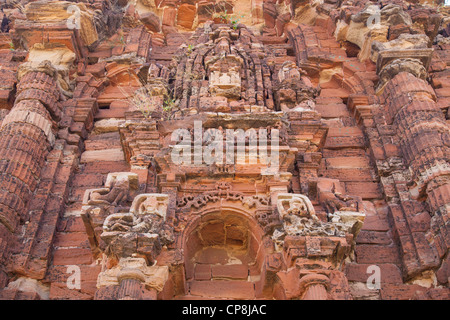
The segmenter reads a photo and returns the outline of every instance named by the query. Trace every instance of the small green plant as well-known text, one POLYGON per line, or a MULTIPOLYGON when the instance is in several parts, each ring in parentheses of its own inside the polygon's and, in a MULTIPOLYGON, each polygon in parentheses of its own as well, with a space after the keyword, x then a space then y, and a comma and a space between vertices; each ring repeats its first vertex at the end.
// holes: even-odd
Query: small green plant
POLYGON ((237 30, 239 22, 241 18, 244 18, 244 14, 243 16, 242 14, 240 18, 236 18, 236 17, 231 19, 231 23, 234 30, 237 30))
POLYGON ((8 44, 9 48, 9 50, 13 51, 17 48, 15 48, 14 44, 7 35, 1 34, 0 33, 0 37, 4 39, 1 40, 3 40, 8 44))
POLYGON ((191 44, 189 44, 187 50, 188 54, 191 54, 193 52, 194 48, 195 47, 191 44))
POLYGON ((223 13, 219 14, 218 15, 218 16, 222 21, 226 23, 230 22, 232 24, 232 28, 235 30, 239 29, 238 28, 239 23, 242 17, 243 19, 244 17, 244 15, 239 16, 241 17, 235 17, 237 16, 228 14, 226 8, 223 13))
POLYGON ((162 109, 166 119, 169 120, 172 114, 172 112, 175 106, 175 99, 169 96, 167 96, 163 103, 162 109))
POLYGON ((225 8, 224 13, 218 15, 220 19, 221 18, 224 22, 228 22, 229 20, 229 16, 226 9, 225 8))
POLYGON ((222 2, 217 5, 212 7, 212 9, 210 9, 206 8, 207 12, 210 14, 213 19, 216 18, 220 19, 221 24, 222 23, 231 23, 234 30, 237 30, 238 28, 239 23, 242 18, 244 18, 244 14, 239 17, 233 14, 229 14, 226 8, 226 2, 222 2))

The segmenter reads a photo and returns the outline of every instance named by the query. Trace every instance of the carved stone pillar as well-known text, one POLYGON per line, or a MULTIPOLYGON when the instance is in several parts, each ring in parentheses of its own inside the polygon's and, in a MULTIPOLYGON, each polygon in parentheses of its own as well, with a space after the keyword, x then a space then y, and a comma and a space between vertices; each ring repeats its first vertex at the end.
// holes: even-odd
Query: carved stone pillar
POLYGON ((148 266, 144 258, 121 258, 117 266, 102 272, 98 275, 97 286, 98 290, 96 294, 96 299, 101 300, 107 299, 126 300, 156 300, 158 292, 162 291, 169 276, 169 270, 167 266, 148 266))
POLYGON ((330 299, 350 299, 349 288, 345 288, 340 292, 331 292, 331 278, 345 278, 342 269, 345 258, 351 256, 354 238, 359 231, 365 216, 364 212, 348 211, 336 211, 330 216, 329 221, 322 221, 316 215, 313 205, 306 196, 298 194, 278 194, 277 210, 283 225, 274 231, 272 237, 276 245, 276 250, 280 252, 284 258, 285 268, 280 268, 277 274, 282 289, 278 289, 277 296, 286 299, 322 300, 330 299))
POLYGON ((126 278, 121 280, 119 286, 118 294, 117 296, 118 300, 142 300, 142 291, 143 289, 139 280, 130 278, 126 278))
POLYGON ((165 194, 141 194, 135 197, 129 209, 107 210, 97 206, 105 205, 110 209, 120 204, 120 200, 126 200, 130 194, 130 188, 123 187, 130 184, 130 177, 137 184, 137 174, 129 173, 116 174, 116 180, 123 182, 121 183, 116 182, 108 188, 86 191, 86 202, 91 205, 85 209, 83 217, 88 233, 94 235, 90 238, 90 242, 96 244, 93 248, 94 253, 98 255, 98 251, 103 251, 104 270, 98 275, 96 299, 124 299, 129 300, 156 299, 158 292, 162 291, 168 278, 169 271, 168 266, 155 266, 156 258, 161 251, 162 247, 173 242, 173 230, 166 223, 169 196, 165 194), (93 217, 92 213, 96 211, 103 212, 103 222, 101 235, 95 234, 95 230, 102 216, 93 217), (105 218, 104 213, 110 213, 105 218))
POLYGON ((301 300, 328 300, 328 285, 330 281, 329 278, 324 275, 316 274, 309 274, 304 276, 300 279, 300 286, 304 287, 305 292, 301 300))
POLYGON ((38 186, 41 170, 45 164, 45 159, 55 142, 55 137, 54 133, 55 121, 59 120, 60 114, 59 100, 61 93, 56 80, 56 72, 49 62, 45 61, 36 68, 26 67, 26 63, 19 71, 20 76, 17 88, 17 97, 13 107, 1 124, 0 133, 0 169, 2 173, 0 177, 0 247, 1 251, 0 258, 0 265, 2 265, 12 247, 13 235, 19 224, 27 219, 27 208, 32 195, 38 186))
MULTIPOLYGON (((382 133, 389 126, 392 133, 390 139, 398 146, 397 159, 393 157, 385 159, 388 175, 382 179, 395 187, 384 188, 393 191, 385 195, 390 209, 394 230, 400 235, 398 240, 405 253, 402 257, 403 267, 403 275, 405 279, 413 277, 425 270, 437 267, 448 253, 450 242, 448 234, 448 212, 447 208, 450 203, 450 167, 448 161, 449 141, 449 132, 445 117, 436 102, 437 98, 433 89, 426 81, 428 68, 432 57, 433 49, 420 46, 420 42, 407 50, 397 50, 394 40, 381 46, 383 50, 378 53, 377 72, 381 80, 377 92, 383 105, 380 111, 382 117, 377 125, 382 133), (424 211, 423 206, 424 199, 428 202, 431 224, 424 230, 416 230, 413 222, 416 216, 424 211), (416 244, 411 248, 410 243, 416 244)), ((424 35, 417 35, 418 40, 424 35)))

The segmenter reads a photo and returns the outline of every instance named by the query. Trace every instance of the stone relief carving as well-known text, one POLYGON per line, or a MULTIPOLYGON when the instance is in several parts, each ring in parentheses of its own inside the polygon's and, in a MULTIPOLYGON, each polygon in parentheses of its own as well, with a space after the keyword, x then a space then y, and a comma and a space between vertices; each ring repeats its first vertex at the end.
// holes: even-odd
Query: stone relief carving
POLYGON ((272 234, 275 228, 279 227, 281 224, 279 216, 277 213, 271 210, 269 211, 263 210, 265 211, 256 212, 255 217, 262 228, 264 232, 264 234, 272 234))
POLYGON ((352 211, 359 212, 363 211, 362 198, 348 195, 344 195, 344 191, 339 182, 339 180, 334 179, 330 179, 320 178, 317 184, 318 199, 320 203, 329 214, 332 214, 337 211, 352 211))
POLYGON ((104 188, 92 189, 87 189, 83 200, 83 204, 88 205, 111 205, 116 206, 129 200, 130 193, 138 189, 138 178, 137 174, 128 172, 118 172, 114 173, 109 173, 104 188))
POLYGON ((240 73, 243 62, 242 58, 234 55, 218 56, 206 62, 209 74, 209 91, 214 96, 222 96, 231 99, 239 99, 241 94, 241 77, 240 73))
POLYGON ((310 218, 314 220, 318 219, 315 213, 314 207, 310 201, 306 196, 297 194, 279 194, 278 197, 277 208, 280 216, 283 220, 287 215, 296 216, 310 218))
POLYGON ((304 73, 293 61, 285 61, 278 73, 278 79, 279 83, 275 91, 275 99, 281 111, 291 111, 289 110, 297 111, 312 110, 315 108, 314 99, 318 94, 318 90, 314 88, 310 80, 306 77, 302 77, 302 73, 304 73))
POLYGON ((261 205, 269 205, 270 201, 268 197, 261 195, 245 196, 243 193, 231 190, 231 184, 224 182, 218 182, 215 187, 216 190, 212 191, 206 192, 198 196, 190 196, 182 197, 177 203, 178 208, 189 208, 193 207, 197 209, 205 205, 209 202, 216 202, 222 199, 226 200, 235 201, 241 201, 245 205, 246 205, 250 208, 261 205))
POLYGON ((352 211, 337 211, 329 215, 329 221, 322 221, 316 216, 314 208, 311 202, 306 196, 299 194, 278 194, 277 209, 282 221, 282 228, 276 229, 273 234, 272 238, 276 243, 281 244, 285 236, 327 236, 344 237, 348 234, 356 235, 361 227, 365 217, 364 213, 352 211))
POLYGON ((127 257, 140 254, 146 257, 148 261, 152 262, 160 250, 162 246, 173 242, 173 231, 170 226, 165 224, 166 213, 169 199, 167 194, 141 194, 134 199, 129 212, 113 213, 106 218, 103 225, 103 232, 100 237, 106 244, 106 254, 118 257, 127 257))

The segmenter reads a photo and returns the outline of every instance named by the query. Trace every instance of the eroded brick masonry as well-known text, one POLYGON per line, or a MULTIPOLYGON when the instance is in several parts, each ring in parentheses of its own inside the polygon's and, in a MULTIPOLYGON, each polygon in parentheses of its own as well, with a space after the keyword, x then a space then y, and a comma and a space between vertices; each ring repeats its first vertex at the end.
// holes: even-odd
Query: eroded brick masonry
POLYGON ((450 136, 448 126, 450 99, 450 7, 442 0, 322 0, 109 0, 47 1, 3 0, 0 45, 0 299, 164 299, 376 299, 450 299, 450 136), (248 134, 241 140, 247 153, 254 151, 253 161, 239 162, 225 150, 239 150, 239 141, 231 132, 248 134), (185 161, 174 161, 173 153, 181 145, 185 161), (263 155, 276 155, 277 165, 274 169, 263 155), (252 146, 253 133, 260 133, 258 144, 252 146), (206 154, 217 156, 214 162, 205 162, 206 154))

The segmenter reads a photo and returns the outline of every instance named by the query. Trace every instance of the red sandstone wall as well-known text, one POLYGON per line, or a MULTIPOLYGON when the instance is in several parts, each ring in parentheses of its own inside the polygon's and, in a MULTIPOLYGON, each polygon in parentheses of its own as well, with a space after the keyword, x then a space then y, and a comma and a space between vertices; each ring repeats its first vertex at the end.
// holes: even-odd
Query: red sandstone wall
MULTIPOLYGON (((132 5, 128 6, 118 30, 108 25, 110 33, 102 36, 94 47, 89 47, 78 33, 68 38, 62 31, 45 30, 54 43, 68 42, 77 56, 69 72, 73 85, 73 97, 57 98, 62 110, 60 119, 54 116, 50 105, 37 96, 29 96, 26 101, 41 101, 40 107, 32 110, 55 122, 53 130, 57 143, 49 148, 41 129, 13 121, 1 130, 0 160, 4 163, 0 184, 9 196, 19 198, 16 202, 0 201, 1 210, 0 247, 5 256, 0 262, 0 285, 2 297, 7 299, 36 298, 33 294, 6 288, 15 275, 36 279, 47 289, 49 299, 93 299, 96 291, 97 277, 102 269, 100 261, 94 258, 80 213, 85 190, 103 187, 108 173, 135 171, 140 175, 140 191, 157 192, 151 171, 145 172, 134 169, 123 149, 118 127, 125 122, 125 114, 129 106, 125 96, 140 87, 139 76, 142 65, 153 63, 168 66, 179 45, 186 42, 197 22, 209 18, 202 8, 209 3, 179 4, 164 0, 159 6, 165 9, 153 15, 132 5), (10 190, 5 182, 19 178, 10 167, 14 163, 23 163, 34 170, 34 184, 24 192, 17 189, 10 190), (81 267, 81 290, 69 289, 66 284, 68 264, 81 267), (107 58, 135 52, 141 63, 125 65, 107 58), (42 151, 30 159, 19 154, 27 138, 29 150, 42 151), (12 146, 17 146, 18 150, 12 157, 12 146), (50 222, 48 212, 55 212, 50 222), (141 21, 145 27, 135 28, 141 21)), ((408 73, 408 80, 400 80, 405 75, 399 75, 389 81, 383 96, 375 95, 375 88, 379 80, 375 62, 356 56, 362 48, 348 41, 337 41, 334 32, 339 19, 348 21, 351 15, 362 11, 364 0, 352 6, 329 0, 315 9, 317 16, 314 20, 296 21, 289 16, 279 16, 274 1, 266 1, 261 12, 255 0, 246 13, 265 25, 257 37, 269 51, 284 50, 279 60, 291 60, 304 65, 313 84, 320 85, 321 91, 316 100, 316 107, 328 129, 318 165, 318 177, 338 179, 347 194, 362 197, 367 216, 356 241, 355 260, 346 264, 344 272, 348 280, 353 299, 449 299, 448 220, 436 222, 438 231, 429 232, 434 209, 422 198, 412 200, 397 213, 391 201, 408 181, 402 184, 381 170, 381 162, 394 157, 407 158, 401 141, 403 127, 387 120, 392 109, 401 107, 399 102, 392 102, 402 92, 415 92, 419 101, 418 86, 425 86, 422 91, 432 96, 434 110, 442 123, 447 123, 450 97, 449 66, 450 43, 431 44, 433 51, 427 84, 408 73), (367 269, 371 264, 381 267, 381 290, 371 290, 366 287, 367 269), (331 72, 330 78, 321 72, 331 72)), ((31 79, 17 80, 17 72, 34 40, 26 39, 27 47, 10 49, 9 42, 20 43, 21 33, 5 33, 0 58, 3 74, 0 95, 1 107, 9 117, 22 107, 21 97, 31 79)), ((422 17, 427 10, 414 7, 406 10, 412 16, 417 30, 435 37, 439 26, 434 29, 433 20, 422 17)), ((448 186, 437 196, 435 210, 447 201, 448 186)), ((406 165, 425 152, 419 147, 410 154, 406 165)), ((437 141, 448 149, 448 136, 438 134, 437 141)), ((21 13, 6 7, 13 23, 21 13)), ((102 1, 95 1, 94 6, 109 12, 112 8, 104 9, 102 1)), ((402 28, 401 24, 390 27, 389 41, 396 29, 402 28)), ((319 202, 313 201, 318 213, 325 214, 319 202)), ((292 191, 300 191, 299 183, 293 181, 292 191)), ((443 159, 448 162, 448 150, 443 152, 443 159)), ((302 6, 305 1, 297 1, 293 6, 302 6)), ((416 119, 405 119, 408 124, 416 119)), ((448 10, 443 13, 448 20, 448 10)), ((51 88, 36 88, 45 91, 51 88)))

